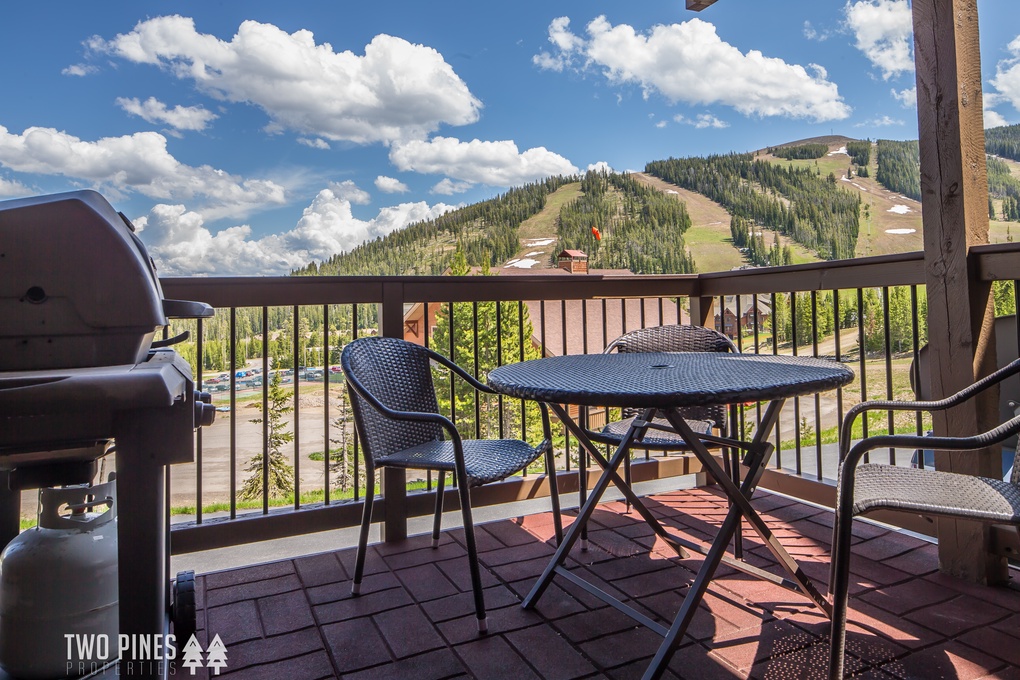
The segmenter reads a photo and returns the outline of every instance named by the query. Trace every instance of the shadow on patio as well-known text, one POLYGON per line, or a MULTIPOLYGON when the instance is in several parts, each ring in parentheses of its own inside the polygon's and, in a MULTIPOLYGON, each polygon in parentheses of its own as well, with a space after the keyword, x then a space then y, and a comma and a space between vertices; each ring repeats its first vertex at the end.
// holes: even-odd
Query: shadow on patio
MULTIPOLYGON (((445 532, 438 550, 431 549, 428 535, 370 547, 361 597, 350 597, 353 548, 203 575, 198 578, 200 641, 205 648, 210 634, 219 634, 228 647, 228 663, 222 674, 230 679, 269 678, 525 678, 640 677, 662 638, 560 578, 553 582, 533 612, 518 606, 554 552, 550 513, 479 525, 478 537, 490 631, 484 638, 476 634, 462 530, 445 532)), ((979 587, 939 575, 935 545, 870 523, 857 522, 846 672, 873 678, 1020 678, 1020 591, 979 587)), ((828 622, 805 598, 774 585, 745 576, 723 565, 714 579, 685 640, 669 666, 674 678, 824 678, 828 659, 828 622)), ((601 505, 590 525, 590 551, 574 550, 568 565, 605 590, 668 626, 701 559, 679 560, 636 515, 622 515, 622 502, 601 505)), ((827 581, 832 512, 759 490, 753 504, 821 589, 827 581)), ((725 500, 710 488, 653 495, 648 505, 664 522, 690 538, 709 541, 726 511, 725 500)), ((772 558, 750 530, 745 531, 745 555, 759 566, 769 566, 772 558)))

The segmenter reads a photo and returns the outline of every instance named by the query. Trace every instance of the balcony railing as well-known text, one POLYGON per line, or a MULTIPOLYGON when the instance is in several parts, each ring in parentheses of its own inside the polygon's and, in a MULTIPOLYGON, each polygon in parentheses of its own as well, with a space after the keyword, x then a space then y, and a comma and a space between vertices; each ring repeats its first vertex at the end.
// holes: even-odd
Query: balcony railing
MULTIPOLYGON (((167 298, 203 300, 217 309, 217 319, 195 325, 196 383, 213 392, 222 412, 216 425, 198 432, 196 463, 172 468, 172 503, 191 517, 174 525, 172 549, 178 553, 356 525, 360 520, 365 481, 340 374, 331 372, 343 343, 367 333, 406 338, 431 345, 483 379, 490 368, 540 354, 595 353, 624 331, 679 321, 718 327, 732 336, 743 352, 828 356, 852 365, 858 379, 844 390, 788 401, 775 436, 776 455, 762 485, 808 500, 831 504, 837 468, 836 431, 844 412, 860 400, 910 395, 910 367, 925 339, 924 262, 921 252, 874 258, 702 275, 610 276, 374 277, 172 278, 161 281, 167 298), (285 501, 272 500, 266 486, 272 426, 294 436, 280 447, 293 470, 294 491, 285 501), (286 401, 275 406, 291 410, 276 424, 261 416, 271 412, 270 373, 289 365, 286 401), (260 482, 242 499, 246 479, 262 462, 260 482), (230 376, 219 382, 205 366, 219 363, 230 376), (330 450, 344 447, 347 436, 349 461, 337 460, 330 450), (228 368, 247 364, 258 371, 250 377, 228 368)), ((538 410, 511 400, 491 404, 445 389, 448 414, 472 436, 520 436, 538 410)), ((429 476, 409 486, 404 472, 386 470, 378 486, 383 496, 375 507, 387 538, 403 537, 408 517, 428 515, 435 505, 429 476)), ((478 507, 549 494, 544 469, 472 491, 478 507)), ((985 281, 1012 280, 1020 259, 1020 248, 1011 244, 973 249, 975 265, 985 281)), ((700 473, 698 462, 685 456, 642 456, 634 464, 635 481, 700 473)), ((581 474, 594 474, 564 429, 559 445, 557 478, 561 492, 577 491, 581 474)), ((891 413, 865 423, 859 436, 902 429, 921 432, 929 425, 920 421, 900 422, 891 413)), ((753 403, 733 410, 733 425, 747 432, 761 412, 753 403)), ((900 451, 888 451, 888 463, 909 464, 900 451)), ((447 489, 449 509, 457 508, 455 491, 447 489)))

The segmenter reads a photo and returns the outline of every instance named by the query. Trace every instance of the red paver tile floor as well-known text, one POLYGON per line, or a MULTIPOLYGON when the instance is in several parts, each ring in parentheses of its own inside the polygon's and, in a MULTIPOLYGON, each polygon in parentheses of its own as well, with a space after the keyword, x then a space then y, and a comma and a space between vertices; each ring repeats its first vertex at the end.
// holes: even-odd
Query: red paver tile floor
MULTIPOLYGON (((455 677, 572 679, 640 677, 661 638, 561 578, 556 580, 532 612, 519 605, 554 551, 549 513, 477 526, 490 633, 480 637, 476 632, 462 529, 444 533, 438 550, 427 535, 370 547, 361 597, 352 598, 349 588, 355 553, 350 549, 198 576, 200 642, 204 648, 215 633, 227 644, 228 663, 220 676, 231 679, 393 678, 426 680, 455 677)), ((1020 589, 982 589, 938 574, 936 546, 875 525, 858 523, 848 633, 847 673, 870 678, 1019 678, 1020 672, 1020 589)), ((666 676, 684 678, 824 678, 828 658, 828 621, 803 596, 721 566, 666 676)), ((574 548, 568 564, 590 581, 667 626, 677 610, 701 559, 677 559, 622 503, 606 503, 593 514, 588 552, 574 548)), ((828 578, 829 512, 760 490, 752 502, 823 592, 828 578)), ((725 500, 710 487, 652 496, 648 507, 679 533, 701 540, 711 536, 725 509, 725 500)), ((746 557, 758 564, 772 565, 772 558, 749 528, 744 532, 746 557)))

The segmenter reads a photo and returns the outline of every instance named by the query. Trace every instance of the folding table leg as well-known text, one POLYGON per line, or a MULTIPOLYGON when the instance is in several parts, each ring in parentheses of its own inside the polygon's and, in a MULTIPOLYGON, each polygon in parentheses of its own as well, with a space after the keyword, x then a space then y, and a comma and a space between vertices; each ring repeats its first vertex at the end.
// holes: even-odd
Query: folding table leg
MULTIPOLYGON (((636 438, 644 434, 645 427, 632 427, 624 437, 603 473, 592 489, 586 501, 579 511, 578 517, 569 529, 553 557, 523 602, 521 607, 528 609, 535 605, 551 582, 557 568, 562 565, 574 544, 580 537, 597 504, 605 492, 610 482, 615 481, 619 486, 623 483, 615 473, 636 438)), ((572 421, 560 405, 550 403, 550 407, 569 429, 572 421)))

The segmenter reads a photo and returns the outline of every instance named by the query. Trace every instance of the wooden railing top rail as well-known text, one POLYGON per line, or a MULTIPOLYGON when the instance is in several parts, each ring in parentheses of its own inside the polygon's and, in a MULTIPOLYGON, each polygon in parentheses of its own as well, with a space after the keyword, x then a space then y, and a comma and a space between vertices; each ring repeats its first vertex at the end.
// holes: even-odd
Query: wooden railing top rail
MULTIPOLYGON (((528 275, 472 277, 468 286, 461 277, 433 276, 262 277, 170 277, 160 279, 167 298, 200 300, 216 307, 274 306, 381 302, 384 289, 401 291, 400 299, 410 302, 434 301, 553 300, 652 297, 715 297, 724 295, 844 289, 924 284, 924 253, 916 252, 778 267, 689 275, 637 275, 629 276, 584 274, 556 276, 552 281, 548 275, 528 275)), ((1020 271, 1020 242, 974 247, 971 252, 983 280, 1012 280, 1020 271)))

